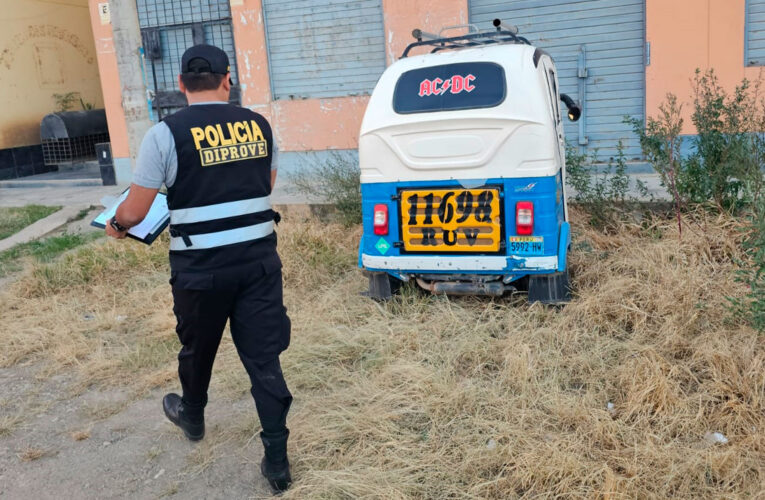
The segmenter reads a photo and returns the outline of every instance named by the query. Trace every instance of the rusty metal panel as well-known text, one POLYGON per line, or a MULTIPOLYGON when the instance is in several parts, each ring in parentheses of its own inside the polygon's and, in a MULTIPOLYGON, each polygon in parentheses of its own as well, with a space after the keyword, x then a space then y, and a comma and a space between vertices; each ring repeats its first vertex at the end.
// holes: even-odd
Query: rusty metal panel
POLYGON ((274 99, 345 96, 369 94, 385 68, 385 43, 381 0, 264 0, 263 7, 268 45, 270 70, 274 99))

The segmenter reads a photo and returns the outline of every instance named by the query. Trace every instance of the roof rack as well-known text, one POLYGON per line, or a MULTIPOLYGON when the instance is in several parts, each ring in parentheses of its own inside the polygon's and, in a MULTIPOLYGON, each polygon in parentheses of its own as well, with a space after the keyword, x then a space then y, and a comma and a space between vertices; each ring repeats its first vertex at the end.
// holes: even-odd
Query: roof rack
MULTIPOLYGON (((408 45, 401 56, 403 58, 407 57, 411 49, 422 46, 432 46, 431 54, 445 49, 446 50, 464 48, 485 45, 505 43, 511 43, 532 45, 525 37, 518 36, 518 27, 507 24, 496 18, 493 23, 497 31, 486 31, 470 32, 464 35, 452 37, 445 37, 425 32, 419 29, 412 30, 412 35, 417 41, 408 45)), ((463 25, 469 29, 475 28, 473 25, 463 25)), ((455 28, 459 26, 448 27, 455 28)))

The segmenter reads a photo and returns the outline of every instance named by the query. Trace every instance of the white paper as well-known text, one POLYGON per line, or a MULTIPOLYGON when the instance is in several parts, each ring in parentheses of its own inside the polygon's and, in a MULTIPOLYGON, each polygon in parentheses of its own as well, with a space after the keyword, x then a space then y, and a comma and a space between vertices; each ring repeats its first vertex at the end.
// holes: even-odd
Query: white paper
POLYGON ((109 4, 108 2, 98 3, 98 9, 100 17, 101 24, 104 25, 109 24, 111 21, 109 4))
MULTIPOLYGON (((160 227, 169 217, 169 210, 167 204, 167 199, 165 195, 158 194, 143 221, 139 224, 131 228, 128 233, 138 238, 143 239, 160 227)), ((117 208, 126 198, 130 190, 123 193, 112 205, 94 219, 94 222, 105 226, 111 218, 115 216, 117 208)))

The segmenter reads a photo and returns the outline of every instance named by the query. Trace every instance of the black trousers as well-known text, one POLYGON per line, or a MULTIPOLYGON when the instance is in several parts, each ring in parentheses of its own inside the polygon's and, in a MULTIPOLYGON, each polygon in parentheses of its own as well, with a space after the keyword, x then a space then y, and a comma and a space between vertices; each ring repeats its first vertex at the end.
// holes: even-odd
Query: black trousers
POLYGON ((203 272, 172 272, 170 281, 174 300, 174 310, 177 321, 176 331, 183 346, 179 354, 179 375, 183 391, 183 403, 191 409, 203 409, 207 402, 207 393, 214 361, 225 326, 229 320, 233 342, 252 383, 251 391, 265 433, 279 433, 285 429, 287 415, 292 399, 283 376, 278 355, 288 347, 290 338, 290 322, 283 304, 281 266, 263 266, 262 262, 203 272))

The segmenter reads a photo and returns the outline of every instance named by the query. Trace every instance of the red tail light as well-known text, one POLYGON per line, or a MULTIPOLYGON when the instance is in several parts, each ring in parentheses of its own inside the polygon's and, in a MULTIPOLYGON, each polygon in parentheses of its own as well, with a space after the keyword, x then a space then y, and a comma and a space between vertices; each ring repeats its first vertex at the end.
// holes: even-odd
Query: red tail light
POLYGON ((375 235, 387 235, 389 231, 389 227, 388 206, 385 204, 376 204, 374 208, 374 216, 373 220, 374 232, 375 235))
POLYGON ((529 235, 533 234, 534 216, 534 210, 533 203, 528 201, 519 201, 516 205, 516 231, 517 235, 529 235))

